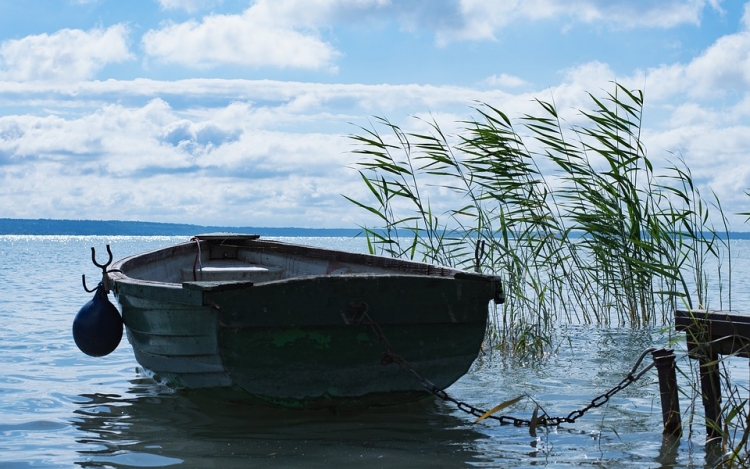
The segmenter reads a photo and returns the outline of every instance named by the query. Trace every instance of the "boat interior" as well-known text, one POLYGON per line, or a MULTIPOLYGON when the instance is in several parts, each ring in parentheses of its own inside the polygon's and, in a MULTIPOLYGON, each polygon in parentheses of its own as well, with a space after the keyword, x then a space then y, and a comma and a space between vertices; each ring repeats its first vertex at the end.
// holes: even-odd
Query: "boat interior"
POLYGON ((216 239, 197 238, 190 242, 126 259, 120 268, 129 278, 179 284, 186 282, 247 282, 260 283, 302 276, 367 274, 371 275, 404 274, 452 276, 458 271, 441 267, 390 258, 261 240, 256 237, 216 239))

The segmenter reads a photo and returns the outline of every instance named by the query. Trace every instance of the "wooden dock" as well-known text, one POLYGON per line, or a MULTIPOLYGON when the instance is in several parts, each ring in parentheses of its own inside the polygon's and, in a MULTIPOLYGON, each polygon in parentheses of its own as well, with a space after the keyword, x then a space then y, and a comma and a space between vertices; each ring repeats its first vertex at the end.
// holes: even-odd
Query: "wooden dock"
POLYGON ((701 391, 706 419, 707 437, 710 439, 721 436, 721 390, 718 364, 720 355, 732 355, 750 358, 750 313, 713 310, 675 310, 675 330, 685 331, 689 357, 699 361, 701 391))

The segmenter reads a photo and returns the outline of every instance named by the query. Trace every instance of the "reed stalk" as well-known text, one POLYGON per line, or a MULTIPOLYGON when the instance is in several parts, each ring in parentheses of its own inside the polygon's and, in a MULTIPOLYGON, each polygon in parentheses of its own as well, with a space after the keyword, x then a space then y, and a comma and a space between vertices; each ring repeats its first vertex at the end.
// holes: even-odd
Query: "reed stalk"
MULTIPOLYGON (((704 269, 707 259, 720 257, 728 244, 711 223, 710 205, 702 198, 684 161, 669 162, 657 171, 648 156, 641 138, 643 94, 615 83, 614 90, 602 97, 590 95, 590 109, 581 110, 582 124, 568 125, 561 119, 554 103, 537 100, 539 113, 520 117, 516 122, 523 133, 517 131, 511 119, 499 109, 488 104, 477 105, 474 118, 464 122, 458 135, 447 136, 436 121, 428 121, 425 133, 409 133, 383 117, 375 117, 371 126, 350 137, 355 144, 356 167, 370 195, 365 200, 344 197, 376 218, 376 226, 362 226, 371 253, 414 259, 502 276, 508 300, 495 311, 488 339, 494 348, 525 354, 541 354, 552 344, 554 327, 561 323, 587 323, 600 325, 639 327, 668 323, 676 306, 707 308, 708 275, 704 269), (452 194, 450 207, 433 208, 436 192, 452 194)), ((721 211, 717 198, 712 206, 721 211)))

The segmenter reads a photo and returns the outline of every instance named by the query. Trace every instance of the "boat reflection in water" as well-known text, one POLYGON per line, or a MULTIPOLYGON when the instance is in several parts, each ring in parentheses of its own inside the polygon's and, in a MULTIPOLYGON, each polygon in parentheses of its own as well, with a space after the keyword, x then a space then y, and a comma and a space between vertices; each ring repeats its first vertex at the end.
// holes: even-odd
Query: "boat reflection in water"
POLYGON ((467 421, 448 414, 440 404, 429 399, 410 404, 373 409, 364 412, 338 413, 328 410, 290 410, 235 403, 205 391, 173 392, 158 387, 153 381, 141 379, 127 396, 99 394, 80 395, 81 401, 72 422, 82 433, 76 440, 84 446, 78 448, 81 467, 163 467, 177 465, 194 468, 207 467, 337 467, 344 464, 348 467, 469 467, 483 459, 474 449, 478 440, 487 436, 468 428, 467 421))

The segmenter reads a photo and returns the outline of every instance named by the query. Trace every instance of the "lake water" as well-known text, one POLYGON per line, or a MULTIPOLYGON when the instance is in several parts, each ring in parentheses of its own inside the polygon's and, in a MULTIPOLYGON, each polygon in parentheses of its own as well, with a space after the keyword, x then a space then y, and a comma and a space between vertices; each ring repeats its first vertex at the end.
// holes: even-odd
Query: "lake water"
MULTIPOLYGON (((493 422, 472 424, 474 418, 443 402, 430 399, 413 405, 352 414, 269 409, 225 402, 209 393, 175 392, 160 386, 139 369, 126 338, 109 357, 91 358, 77 350, 70 329, 76 312, 92 297, 82 289, 80 274, 87 274, 90 286, 96 285, 100 274, 91 262, 90 247, 95 246, 103 262, 106 244, 110 244, 116 258, 182 241, 185 237, 0 236, 0 468, 145 467, 222 468, 243 467, 360 467, 364 468, 547 467, 645 468, 702 467, 707 465, 702 422, 698 416, 688 428, 688 406, 701 406, 690 399, 690 384, 680 375, 680 385, 689 392, 681 403, 686 432, 676 447, 662 446, 660 404, 655 370, 647 373, 643 378, 573 423, 550 429, 538 429, 534 437, 526 427, 501 426, 493 422)), ((470 372, 447 390, 453 397, 484 409, 504 401, 526 393, 551 416, 566 416, 621 381, 644 348, 665 346, 669 339, 669 331, 603 329, 571 325, 560 332, 566 337, 553 355, 535 364, 522 364, 496 356, 479 358, 470 372)), ((750 241, 739 241, 734 244, 734 309, 750 310, 750 290, 738 280, 750 277, 750 241)), ((294 238, 295 242, 364 251, 364 240, 335 238, 294 238)), ((731 359, 726 364, 733 381, 746 395, 748 379, 748 360, 731 359)), ((527 398, 503 413, 529 419, 534 406, 527 398)), ((677 343, 678 367, 690 376, 690 365, 684 355, 684 340, 677 343)))

